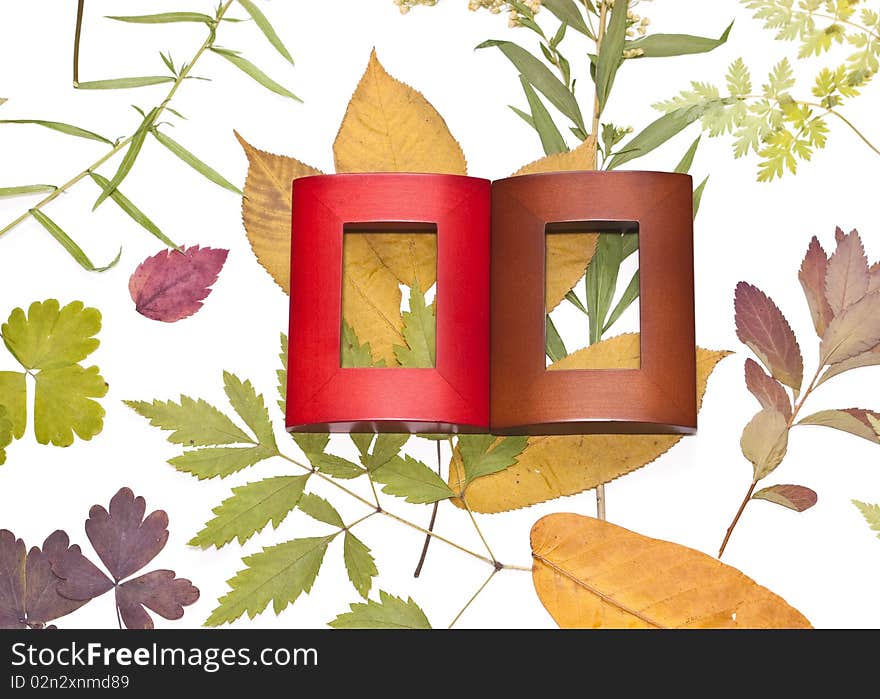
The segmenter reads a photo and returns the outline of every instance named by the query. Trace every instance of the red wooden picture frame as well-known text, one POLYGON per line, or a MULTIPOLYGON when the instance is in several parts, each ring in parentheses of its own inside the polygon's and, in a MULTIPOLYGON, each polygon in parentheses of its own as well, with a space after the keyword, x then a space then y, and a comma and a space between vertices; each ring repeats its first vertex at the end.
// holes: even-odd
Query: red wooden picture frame
POLYGON ((492 290, 491 427, 497 434, 659 433, 693 434, 697 427, 693 249, 692 178, 686 175, 648 172, 571 172, 521 176, 494 182, 492 196, 492 290), (581 222, 597 222, 597 230, 608 230, 623 222, 637 222, 639 227, 641 369, 547 371, 545 360, 545 238, 549 224, 558 231, 573 223, 573 229, 591 230, 581 222))
POLYGON ((384 173, 313 176, 293 181, 289 354, 286 426, 293 432, 486 432, 489 428, 489 336, 490 328, 489 269, 490 181, 462 176, 384 173), (396 368, 344 368, 340 367, 343 246, 345 226, 404 231, 423 229, 426 223, 437 227, 436 367, 424 369, 396 368))

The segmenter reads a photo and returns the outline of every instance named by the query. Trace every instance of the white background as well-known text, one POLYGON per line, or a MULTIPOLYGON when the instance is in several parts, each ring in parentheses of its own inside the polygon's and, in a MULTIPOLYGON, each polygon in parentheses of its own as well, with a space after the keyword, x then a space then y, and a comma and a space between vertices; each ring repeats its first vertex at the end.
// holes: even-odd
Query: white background
MULTIPOLYGON (((85 181, 46 210, 77 239, 97 263, 108 261, 122 244, 122 262, 103 275, 84 273, 35 222, 27 222, 0 240, 0 318, 36 299, 80 300, 103 311, 102 347, 91 357, 110 384, 105 429, 99 437, 64 450, 36 444, 31 431, 8 450, 8 463, 0 469, 0 524, 35 546, 55 528, 64 528, 89 552, 82 525, 92 504, 106 502, 124 484, 171 516, 171 539, 154 564, 193 579, 203 596, 175 626, 201 625, 240 566, 241 547, 203 552, 185 546, 234 486, 289 470, 283 462, 266 462, 224 481, 199 482, 164 463, 180 451, 120 401, 197 395, 224 407, 222 369, 250 378, 274 407, 279 332, 286 324, 287 299, 251 254, 241 223, 239 198, 206 181, 150 141, 122 189, 176 241, 229 248, 229 260, 204 309, 193 318, 168 326, 136 315, 126 287, 130 272, 160 246, 109 203, 89 214, 97 190, 85 181)), ((331 143, 373 46, 390 73, 421 90, 440 111, 465 150, 472 175, 499 179, 541 155, 538 139, 505 106, 524 102, 515 72, 498 51, 472 51, 486 38, 510 38, 532 44, 529 32, 507 30, 505 18, 466 12, 466 0, 451 0, 401 16, 389 0, 277 1, 263 6, 296 58, 295 69, 282 62, 251 24, 222 26, 219 44, 240 50, 307 101, 303 106, 266 92, 219 57, 207 56, 195 71, 214 82, 188 82, 172 105, 190 118, 173 128, 173 136, 237 183, 243 182, 248 164, 231 131, 235 128, 254 145, 332 171, 331 143)), ((828 147, 797 175, 769 185, 755 183, 755 159, 734 161, 727 142, 704 140, 693 169, 695 177, 712 174, 697 223, 697 335, 701 346, 737 350, 712 376, 698 432, 655 463, 607 486, 609 520, 633 530, 714 553, 752 475, 738 447, 742 427, 759 407, 743 386, 742 365, 747 353, 735 338, 732 300, 735 283, 743 278, 760 286, 780 305, 800 337, 809 373, 818 347, 796 273, 812 234, 831 247, 835 225, 861 229, 872 262, 880 256, 876 191, 880 160, 835 122, 828 147)), ((821 428, 799 428, 793 434, 787 460, 767 482, 800 483, 819 491, 819 505, 801 516, 761 501, 749 506, 724 559, 787 599, 819 627, 876 627, 880 622, 880 545, 849 500, 880 501, 880 452, 867 441, 821 428)), ((139 121, 130 103, 149 108, 161 100, 166 87, 99 94, 72 90, 70 62, 75 2, 3 3, 0 19, 0 96, 9 98, 1 117, 69 121, 114 137, 131 134, 139 121)), ((760 85, 773 62, 797 49, 777 42, 735 1, 660 0, 638 7, 653 19, 652 29, 717 36, 733 16, 737 19, 729 44, 709 55, 627 63, 618 77, 607 118, 641 128, 657 115, 648 106, 698 78, 720 83, 728 62, 742 54, 760 85)), ((422 540, 421 536, 377 516, 358 533, 373 548, 381 573, 374 588, 417 599, 435 626, 447 625, 489 571, 482 564, 435 541, 421 580, 411 578, 422 540)), ((140 27, 103 20, 102 15, 180 10, 211 11, 211 3, 89 0, 83 41, 82 80, 161 73, 158 50, 171 50, 178 61, 189 58, 204 38, 201 26, 140 27)), ((64 181, 102 154, 103 146, 26 126, 0 126, 0 185, 64 181)), ((554 624, 534 594, 530 574, 511 572, 499 575, 458 624, 475 627, 542 627, 554 624)), ((345 575, 339 541, 329 551, 316 586, 276 619, 271 610, 240 626, 312 627, 324 625, 358 598, 345 575)), ((529 564, 529 528, 543 514, 562 511, 595 513, 593 492, 510 513, 480 518, 487 536, 502 561, 529 564)), ((879 369, 868 367, 821 387, 807 408, 880 407, 879 369)), ((322 530, 298 512, 275 531, 269 528, 246 544, 244 552, 322 530)), ((109 594, 60 622, 63 627, 112 627, 116 622, 109 594)), ((476 549, 480 545, 462 512, 446 505, 440 509, 439 531, 476 549)), ((878 140, 878 91, 874 84, 846 113, 878 140)), ((637 165, 644 169, 672 169, 696 134, 690 131, 637 165)), ((320 488, 350 519, 364 513, 343 494, 320 488)), ((796 63, 804 96, 822 59, 796 63)), ((2 224, 26 210, 27 200, 0 201, 2 224)), ((393 510, 426 522, 429 511, 389 500, 393 510)), ((432 445, 407 447, 431 465, 432 445)), ((0 369, 17 369, 13 358, 0 352, 0 369)), ((279 430, 279 441, 294 455, 297 449, 279 430)))

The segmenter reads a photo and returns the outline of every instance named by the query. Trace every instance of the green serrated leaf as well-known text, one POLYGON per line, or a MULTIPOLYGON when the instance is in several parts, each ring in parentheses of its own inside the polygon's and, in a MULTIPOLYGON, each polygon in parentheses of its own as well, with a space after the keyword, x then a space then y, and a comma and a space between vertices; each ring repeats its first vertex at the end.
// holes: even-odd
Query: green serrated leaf
POLYGON ((140 401, 123 401, 141 416, 147 418, 152 426, 171 432, 167 439, 171 443, 189 446, 214 446, 236 444, 256 444, 253 439, 242 430, 222 412, 202 399, 193 399, 187 396, 180 396, 180 403, 161 401, 146 402, 140 401))
POLYGON ((524 436, 498 438, 493 435, 461 435, 458 441, 458 448, 461 456, 465 474, 465 485, 478 478, 499 472, 516 463, 517 459, 527 446, 528 438, 524 436))
POLYGON ((278 405, 282 414, 286 415, 287 376, 288 374, 288 339, 286 334, 281 333, 280 337, 281 349, 279 356, 283 368, 276 371, 278 383, 277 387, 279 396, 278 405))
POLYGON ((206 621, 205 626, 217 626, 234 621, 246 613, 251 620, 272 602, 274 611, 277 616, 304 592, 310 591, 320 569, 327 547, 334 536, 293 540, 268 548, 264 548, 262 552, 246 557, 243 561, 247 567, 227 582, 232 590, 219 600, 219 604, 206 621))
POLYGON ((76 242, 54 221, 38 209, 31 209, 29 213, 34 219, 40 223, 43 227, 71 256, 84 270, 92 272, 104 272, 115 266, 121 258, 121 247, 115 259, 105 266, 96 266, 76 242))
POLYGON ((178 470, 195 476, 200 480, 209 479, 217 477, 223 478, 277 455, 277 452, 260 445, 248 447, 210 447, 186 451, 181 455, 169 459, 168 463, 178 470))
POLYGON ((380 602, 369 600, 364 603, 354 603, 350 605, 350 612, 339 615, 328 625, 337 629, 431 629, 430 623, 424 613, 411 598, 404 600, 380 590, 380 602))
POLYGON ((344 540, 344 561, 349 578, 358 593, 366 599, 368 598, 373 578, 379 574, 369 548, 350 532, 346 530, 344 540))
POLYGON ((322 473, 335 478, 344 479, 354 479, 366 473, 366 470, 360 466, 346 459, 335 455, 322 453, 316 454, 310 454, 306 453, 312 466, 322 473))
POLYGON ((367 469, 372 472, 389 462, 393 458, 397 456, 409 439, 410 435, 406 434, 381 433, 377 436, 373 447, 372 452, 369 456, 362 458, 362 462, 367 469))
POLYGON ((751 78, 749 70, 741 58, 737 58, 729 67, 727 77, 727 83, 731 96, 744 97, 751 95, 752 87, 751 78))
POLYGON ((241 196, 243 196, 243 192, 237 187, 177 142, 157 129, 151 130, 155 138, 164 146, 181 160, 207 179, 221 187, 241 196))
POLYGON ((583 132, 587 131, 577 100, 565 84, 560 81, 545 64, 526 50, 513 42, 498 40, 489 40, 476 47, 478 49, 490 47, 497 47, 512 62, 519 72, 561 112, 573 122, 583 132))
POLYGON ((375 437, 374 433, 351 433, 350 438, 355 445, 359 452, 362 463, 366 463, 369 457, 370 448, 375 437))
POLYGON ((372 473, 373 480, 384 485, 382 489, 384 493, 402 497, 408 502, 416 504, 432 503, 455 496, 455 494, 436 472, 430 469, 424 464, 408 455, 395 457, 372 473))
POLYGON ((360 344, 359 340, 354 329, 349 324, 344 318, 342 324, 341 361, 341 367, 346 368, 361 368, 373 366, 373 360, 371 347, 369 343, 360 344))
POLYGON ((416 280, 410 288, 410 310, 402 313, 404 324, 402 333, 407 347, 394 346, 395 355, 403 368, 431 368, 435 366, 436 354, 436 323, 433 304, 428 307, 425 302, 425 296, 416 280))
POLYGON ((205 23, 212 26, 214 19, 207 15, 194 12, 167 12, 161 13, 144 15, 128 16, 107 16, 107 19, 128 23, 143 24, 158 24, 179 23, 183 22, 188 23, 205 23))
POLYGON ((131 89, 175 82, 176 78, 169 76, 146 76, 142 77, 120 78, 94 81, 79 82, 74 85, 75 89, 86 90, 100 90, 131 89))
POLYGON ((880 538, 880 505, 874 504, 869 504, 856 500, 852 500, 853 503, 859 510, 868 524, 871 530, 877 533, 878 538, 880 538))
POLYGON ((227 60, 257 82, 267 89, 282 96, 287 97, 299 102, 303 101, 293 93, 272 79, 256 66, 252 63, 237 53, 229 50, 212 47, 210 50, 216 54, 221 56, 227 60))
POLYGON ((213 546, 219 549, 235 539, 242 545, 255 534, 261 531, 271 521, 275 530, 298 505, 309 476, 281 476, 250 483, 233 489, 233 494, 212 511, 216 515, 188 544, 205 549, 213 546))
POLYGON ((307 515, 319 521, 341 529, 345 526, 343 521, 337 510, 325 499, 310 493, 306 493, 299 502, 298 508, 307 515))
POLYGON ((300 449, 308 456, 314 454, 319 454, 324 452, 329 442, 329 434, 325 433, 291 433, 291 437, 300 449))
MULTIPOLYGON (((167 246, 171 248, 179 249, 180 247, 166 236, 162 232, 153 222, 120 191, 116 189, 109 196, 120 208, 124 212, 136 222, 167 246)), ((94 182, 105 192, 109 187, 111 183, 100 174, 91 171, 90 175, 94 182)))
POLYGON ((239 3, 248 13, 269 42, 278 52, 283 57, 291 64, 294 64, 293 58, 287 49, 267 18, 254 2, 250 0, 238 0, 239 3))
POLYGON ((69 135, 90 140, 98 141, 110 145, 114 145, 111 140, 91 131, 72 125, 66 123, 51 121, 27 119, 18 119, 14 120, 0 120, 0 124, 25 124, 36 125, 69 135))
POLYGON ((96 308, 88 308, 78 301, 68 304, 62 308, 57 300, 51 299, 43 302, 33 302, 26 312, 20 308, 14 309, 0 330, 5 346, 25 369, 34 370, 57 368, 82 361, 96 350, 100 344, 96 336, 100 332, 102 321, 101 313, 96 308))
POLYGON ((610 95, 617 72, 623 61, 623 52, 625 47, 627 23, 628 2, 619 2, 612 7, 611 14, 598 56, 596 66, 596 95, 599 107, 599 114, 603 111, 610 95))
POLYGON ((224 388, 231 405, 256 436, 258 443, 270 449, 277 451, 273 426, 262 395, 258 395, 249 380, 243 382, 236 376, 228 372, 223 372, 224 388))

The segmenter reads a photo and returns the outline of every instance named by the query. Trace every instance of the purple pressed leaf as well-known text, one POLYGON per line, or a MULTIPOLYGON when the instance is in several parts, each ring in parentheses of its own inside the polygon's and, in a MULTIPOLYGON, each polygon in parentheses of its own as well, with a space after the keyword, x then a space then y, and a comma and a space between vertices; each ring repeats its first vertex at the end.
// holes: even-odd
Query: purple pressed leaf
POLYGON ((145 607, 167 619, 172 620, 181 618, 184 613, 183 607, 195 603, 199 597, 199 591, 189 580, 177 578, 173 570, 156 570, 126 582, 117 587, 116 596, 117 607, 127 629, 152 629, 154 624, 145 607))
POLYGON ((745 344, 750 347, 769 370, 772 376, 796 390, 800 390, 803 378, 803 360, 795 335, 784 316, 772 300, 758 288, 741 281, 736 287, 735 298, 735 319, 737 336, 745 344))
POLYGON ((59 530, 50 535, 43 544, 42 550, 35 547, 28 552, 26 563, 26 591, 25 602, 28 624, 34 627, 43 627, 47 622, 69 614, 83 606, 89 599, 73 600, 60 594, 58 587, 62 581, 54 571, 54 563, 67 554, 70 548, 68 534, 59 530))
POLYGON ((83 555, 79 546, 74 545, 52 563, 53 572, 61 579, 58 590, 61 595, 72 600, 88 601, 109 591, 114 587, 114 582, 93 563, 83 555))
POLYGON ((805 294, 817 334, 821 337, 834 315, 825 295, 825 286, 828 260, 827 255, 815 235, 811 241, 799 272, 799 279, 805 294))
POLYGON ((25 564, 27 552, 24 542, 16 537, 9 530, 0 530, 0 629, 26 629, 26 617, 24 605, 25 591, 25 564))
POLYGON ((864 297, 868 290, 870 271, 862 242, 857 231, 853 229, 851 233, 838 237, 837 249, 828 261, 825 282, 825 296, 835 317, 864 297))
POLYGON ((763 369, 752 359, 748 358, 745 363, 745 379, 748 390, 754 395, 763 408, 775 410, 783 414, 786 419, 790 419, 792 414, 792 406, 785 389, 777 380, 765 373, 763 369))
POLYGON ((228 256, 228 250, 195 246, 179 251, 175 250, 163 251, 141 263, 132 275, 129 284, 130 293, 138 312, 150 319, 165 322, 175 322, 193 315, 202 307, 204 300, 210 293, 228 256))
POLYGON ((146 504, 142 497, 136 497, 129 488, 121 488, 111 500, 109 511, 98 505, 92 507, 85 525, 87 535, 99 557, 117 582, 142 569, 163 549, 168 538, 168 516, 163 510, 155 511, 144 519, 146 504))
POLYGON ((804 486, 788 484, 781 484, 764 488, 753 495, 753 499, 763 499, 799 512, 802 512, 812 507, 817 503, 818 497, 815 491, 804 486))

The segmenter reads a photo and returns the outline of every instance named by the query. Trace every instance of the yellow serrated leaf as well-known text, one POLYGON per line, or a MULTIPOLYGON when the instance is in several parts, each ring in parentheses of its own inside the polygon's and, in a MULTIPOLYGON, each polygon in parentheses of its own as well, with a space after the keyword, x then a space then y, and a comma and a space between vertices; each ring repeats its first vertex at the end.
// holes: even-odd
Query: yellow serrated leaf
MULTIPOLYGON (((528 506, 556 498, 588 490, 645 466, 672 448, 682 437, 673 435, 578 435, 574 436, 530 436, 527 448, 520 456, 517 463, 505 470, 472 482, 467 488, 467 501, 472 510, 483 513, 496 513, 528 506)), ((639 334, 624 334, 585 348, 554 364, 552 369, 638 368, 639 334)), ((697 401, 701 405, 709 377, 719 361, 731 353, 726 351, 714 351, 697 348, 697 401)), ((460 459, 456 453, 450 465, 449 485, 457 492, 461 491, 463 475, 460 459)))
POLYGON ((250 163, 242 201, 242 214, 246 232, 252 248, 259 262, 287 294, 290 289, 290 250, 291 186, 294 179, 306 176, 323 174, 319 171, 290 157, 276 155, 253 147, 237 133, 235 133, 250 163))
MULTIPOLYGON (((547 236, 546 288, 545 293, 546 309, 548 313, 557 306, 584 275, 587 267, 594 256, 599 234, 591 233, 567 233, 547 236)), ((518 170, 514 176, 566 171, 587 170, 595 170, 596 142, 591 136, 587 141, 572 151, 544 157, 518 170)))
POLYGON ((377 172, 421 172, 465 175, 467 170, 466 161, 461 147, 453 137, 441 115, 419 92, 389 75, 379 61, 374 50, 371 54, 368 66, 350 102, 334 145, 336 168, 338 173, 377 172))
POLYGON ((557 623, 564 628, 811 628, 809 621, 783 599, 737 570, 701 552, 673 543, 649 538, 603 521, 575 514, 561 513, 542 518, 532 527, 533 581, 539 598, 557 623))

